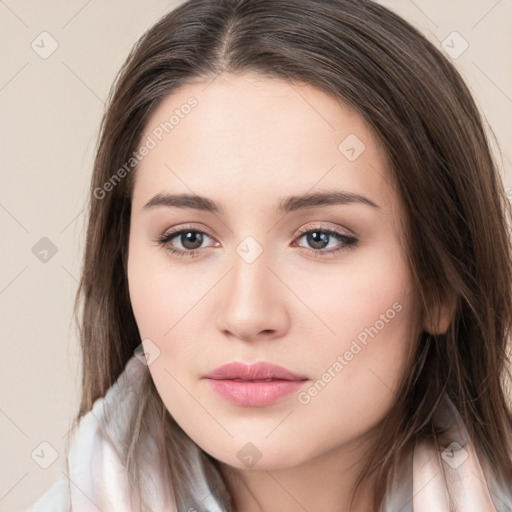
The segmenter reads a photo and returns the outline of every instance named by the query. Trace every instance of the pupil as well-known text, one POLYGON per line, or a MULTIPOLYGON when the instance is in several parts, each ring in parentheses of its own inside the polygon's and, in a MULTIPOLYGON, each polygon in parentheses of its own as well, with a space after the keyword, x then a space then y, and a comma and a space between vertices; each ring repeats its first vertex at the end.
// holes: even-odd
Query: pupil
POLYGON ((187 249, 191 250, 199 248, 202 244, 202 234, 195 232, 188 232, 182 235, 182 239, 181 241, 183 246, 187 249), (191 243, 191 246, 187 245, 191 243))
POLYGON ((322 244, 328 244, 328 234, 320 232, 313 232, 309 234, 308 235, 308 243, 310 243, 313 248, 318 249, 323 249, 322 244))

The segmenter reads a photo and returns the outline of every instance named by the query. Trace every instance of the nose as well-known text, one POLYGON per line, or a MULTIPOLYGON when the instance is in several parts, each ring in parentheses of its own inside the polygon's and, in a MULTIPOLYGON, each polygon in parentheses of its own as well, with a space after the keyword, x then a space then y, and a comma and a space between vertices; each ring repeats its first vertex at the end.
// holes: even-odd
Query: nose
POLYGON ((235 253, 233 259, 233 266, 222 285, 217 318, 217 328, 226 335, 246 341, 251 341, 276 338, 282 336, 288 328, 289 318, 285 300, 286 295, 283 283, 275 276, 275 270, 270 268, 267 256, 264 251, 255 261, 249 263, 235 253))

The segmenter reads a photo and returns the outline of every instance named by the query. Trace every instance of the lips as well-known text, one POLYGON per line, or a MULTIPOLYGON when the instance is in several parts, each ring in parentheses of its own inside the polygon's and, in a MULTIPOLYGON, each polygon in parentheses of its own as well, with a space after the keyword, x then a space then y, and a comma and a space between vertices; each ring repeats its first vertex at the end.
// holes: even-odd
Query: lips
POLYGON ((271 363, 261 362, 250 365, 238 362, 232 362, 219 367, 203 377, 214 391, 228 401, 239 406, 254 407, 261 407, 269 405, 300 389, 308 379, 285 368, 271 363))
POLYGON ((298 381, 307 380, 307 377, 295 373, 281 366, 272 363, 264 362, 260 362, 249 365, 238 362, 233 362, 222 365, 205 376, 207 378, 217 380, 263 381, 269 382, 273 380, 298 381))

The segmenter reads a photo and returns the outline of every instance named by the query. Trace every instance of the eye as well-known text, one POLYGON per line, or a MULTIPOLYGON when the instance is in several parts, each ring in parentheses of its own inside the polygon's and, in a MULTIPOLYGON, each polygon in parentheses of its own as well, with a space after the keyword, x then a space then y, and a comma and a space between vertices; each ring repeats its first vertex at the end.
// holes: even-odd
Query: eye
POLYGON ((303 247, 315 255, 326 255, 331 256, 336 254, 343 250, 347 250, 353 247, 358 243, 358 239, 351 235, 348 235, 331 228, 319 227, 314 227, 312 228, 304 228, 300 230, 298 240, 304 239, 311 247, 305 247, 299 244, 299 247, 303 247), (334 248, 329 250, 325 250, 331 242, 334 242, 334 248))
MULTIPOLYGON (((353 247, 358 243, 358 239, 351 235, 348 235, 331 228, 319 227, 313 227, 299 230, 299 235, 296 240, 304 239, 312 247, 306 247, 300 244, 298 246, 309 251, 314 255, 331 256, 353 247), (327 250, 331 242, 335 242, 334 247, 327 250)), ((170 253, 179 256, 187 256, 194 257, 198 256, 201 248, 206 239, 214 240, 206 232, 190 227, 181 227, 183 228, 168 231, 156 237, 155 242, 160 246, 164 247, 170 253), (177 248, 176 243, 182 246, 177 248)), ((216 246, 220 245, 217 241, 216 246)))
POLYGON ((198 251, 201 247, 206 239, 213 239, 204 232, 193 228, 189 228, 185 227, 177 230, 168 231, 157 237, 154 241, 159 245, 165 247, 168 252, 180 256, 189 256, 193 257, 197 255, 198 251), (181 244, 181 248, 173 245, 177 243, 181 244))

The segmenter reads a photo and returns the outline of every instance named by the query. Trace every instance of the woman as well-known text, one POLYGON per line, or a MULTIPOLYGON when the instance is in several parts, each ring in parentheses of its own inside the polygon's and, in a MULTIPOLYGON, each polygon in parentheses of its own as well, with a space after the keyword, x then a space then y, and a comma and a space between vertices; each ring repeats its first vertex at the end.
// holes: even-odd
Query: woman
POLYGON ((137 43, 116 81, 102 127, 92 180, 86 253, 76 307, 82 299, 83 396, 68 454, 68 471, 31 510, 293 511, 297 510, 404 511, 504 511, 512 508, 512 418, 507 396, 507 345, 511 320, 511 255, 508 231, 509 207, 474 103, 462 79, 447 59, 410 25, 390 11, 368 0, 190 0, 161 19, 137 43))

